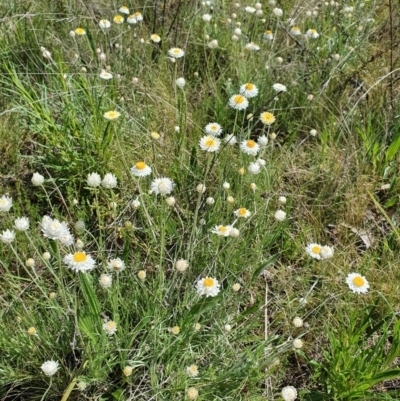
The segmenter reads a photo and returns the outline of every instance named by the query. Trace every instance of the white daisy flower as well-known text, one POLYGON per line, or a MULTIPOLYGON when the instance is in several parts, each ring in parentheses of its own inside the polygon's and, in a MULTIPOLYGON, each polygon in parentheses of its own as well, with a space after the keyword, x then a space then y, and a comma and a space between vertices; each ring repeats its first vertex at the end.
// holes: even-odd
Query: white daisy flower
POLYGON ((236 217, 241 218, 247 218, 251 216, 251 212, 245 208, 240 208, 236 210, 235 209, 234 213, 236 217))
POLYGON ((312 257, 318 260, 322 259, 321 258, 321 255, 320 255, 322 247, 322 246, 316 243, 309 243, 306 248, 306 252, 312 257))
POLYGON ((252 42, 245 44, 245 49, 247 50, 256 51, 260 50, 260 46, 259 46, 253 42, 252 42))
POLYGON ((127 23, 132 24, 137 24, 138 22, 138 21, 135 15, 129 15, 127 18, 127 23))
POLYGON ((68 232, 66 232, 64 233, 58 237, 58 239, 62 245, 66 246, 70 246, 74 243, 74 239, 73 235, 68 232))
POLYGON ((100 78, 104 79, 105 80, 109 80, 113 78, 113 75, 109 72, 103 70, 100 74, 100 78))
POLYGON ((0 212, 7 212, 11 209, 12 205, 12 198, 6 195, 4 195, 0 197, 0 212))
POLYGON ((290 34, 294 36, 298 36, 301 35, 301 32, 299 27, 295 26, 290 30, 290 34))
POLYGON ((235 135, 234 134, 230 134, 228 135, 224 138, 224 142, 227 144, 232 146, 236 144, 237 143, 237 139, 235 135))
POLYGON ((219 226, 215 226, 214 229, 211 230, 211 232, 218 235, 218 236, 222 236, 226 237, 230 235, 230 226, 218 225, 219 226))
POLYGON ((95 266, 95 260, 89 255, 82 251, 78 251, 73 254, 69 254, 65 256, 63 260, 67 264, 70 269, 76 272, 85 272, 93 270, 95 266))
POLYGON ((279 83, 276 83, 272 85, 272 88, 277 92, 285 92, 287 91, 287 87, 286 86, 279 83))
POLYGON ((233 95, 229 100, 228 105, 232 108, 236 110, 243 110, 247 108, 249 104, 249 103, 247 99, 244 95, 233 95))
POLYGON ((255 162, 251 162, 248 167, 248 172, 251 174, 256 175, 260 173, 260 169, 261 167, 259 163, 255 162))
POLYGON ((124 21, 124 17, 120 15, 116 15, 113 19, 114 23, 118 24, 122 24, 124 21))
POLYGON ((265 125, 270 125, 276 121, 275 117, 272 113, 268 112, 262 112, 260 116, 260 121, 265 125))
POLYGON ((112 276, 108 274, 101 274, 99 279, 99 283, 102 288, 107 289, 111 287, 112 283, 112 276))
POLYGON ((101 19, 99 22, 99 27, 102 29, 109 29, 111 26, 111 22, 109 20, 105 19, 101 19))
POLYGON ((215 152, 219 150, 221 142, 220 139, 215 137, 211 135, 207 135, 207 136, 202 137, 199 142, 199 145, 202 150, 209 152, 215 152))
POLYGON ((258 89, 255 84, 250 83, 246 83, 246 84, 240 86, 240 94, 246 97, 247 98, 252 98, 258 95, 258 89))
POLYGON ((334 248, 332 247, 327 246, 323 246, 320 251, 320 255, 322 259, 328 259, 332 257, 333 257, 334 253, 334 248))
POLYGON ((277 210, 274 215, 275 219, 280 222, 285 220, 286 218, 286 212, 285 212, 281 210, 277 210))
POLYGON ((365 277, 357 273, 349 273, 346 279, 346 282, 350 289, 355 293, 361 294, 362 293, 367 293, 369 288, 370 287, 368 282, 365 277))
POLYGON ((172 48, 168 51, 168 55, 171 57, 175 58, 179 58, 183 57, 185 53, 184 52, 182 49, 178 48, 172 48))
POLYGON ((206 278, 198 280, 197 284, 196 285, 197 293, 201 296, 206 295, 206 297, 210 297, 209 296, 213 297, 217 296, 220 290, 220 285, 216 279, 208 277, 206 277, 206 278))
POLYGON ((245 12, 250 14, 254 14, 256 12, 256 8, 250 6, 246 6, 248 7, 245 7, 245 12))
POLYGON ((258 144, 253 140, 249 139, 250 140, 246 140, 242 141, 241 146, 240 144, 240 149, 245 153, 252 156, 256 156, 260 148, 258 144))
POLYGON ((139 22, 143 21, 143 17, 141 13, 142 12, 136 11, 134 14, 135 17, 138 22, 139 22))
POLYGON ((124 6, 120 7, 118 11, 123 14, 129 15, 129 11, 128 7, 124 6))
POLYGON ((32 175, 31 181, 34 186, 39 186, 43 184, 44 180, 44 176, 36 172, 32 175))
POLYGON ((42 223, 41 223, 43 235, 48 238, 55 240, 57 240, 64 236, 70 234, 68 226, 66 222, 60 222, 59 220, 55 219, 54 220, 47 216, 42 217, 42 223))
POLYGON ((177 260, 175 264, 175 268, 179 271, 182 272, 186 271, 189 266, 189 262, 187 260, 181 259, 179 260, 177 260))
POLYGON ((198 371, 198 367, 195 365, 191 365, 186 368, 186 373, 189 374, 187 375, 191 377, 195 377, 197 376, 199 372, 198 371))
POLYGON ((175 185, 175 183, 169 178, 164 177, 160 178, 157 178, 153 180, 150 187, 153 193, 157 194, 156 195, 160 194, 162 195, 166 195, 171 193, 175 185))
POLYGON ((109 321, 104 323, 103 323, 102 327, 104 331, 105 331, 107 335, 112 336, 116 333, 117 329, 117 323, 113 321, 109 321))
POLYGON ((101 183, 102 186, 107 189, 111 189, 116 187, 117 185, 117 179, 115 175, 111 173, 106 173, 101 183))
POLYGON ((291 386, 287 386, 283 388, 282 387, 281 395, 283 400, 286 401, 295 401, 295 400, 297 397, 297 391, 295 387, 291 386))
POLYGON ((107 264, 108 269, 113 270, 111 271, 119 272, 124 270, 126 266, 125 267, 125 263, 119 258, 117 258, 109 261, 107 264))
POLYGON ((186 82, 184 78, 183 77, 179 77, 181 78, 176 79, 175 83, 177 87, 182 88, 185 86, 186 82))
POLYGON ((118 119, 120 116, 122 114, 117 111, 113 110, 111 111, 105 112, 103 116, 108 120, 112 121, 118 119))
POLYGON ((3 231, 1 235, 0 233, 0 240, 5 244, 11 244, 15 239, 15 232, 12 230, 6 229, 8 230, 3 231))
POLYGON ((161 37, 160 36, 156 34, 152 34, 150 37, 151 41, 155 43, 159 43, 161 41, 161 37))
POLYGON ((222 132, 223 131, 221 125, 217 123, 211 123, 207 124, 204 130, 209 135, 215 136, 219 136, 222 132))
POLYGON ((306 33, 307 37, 315 39, 319 37, 319 36, 318 32, 314 29, 308 29, 306 33))
POLYGON ((97 173, 90 173, 92 174, 88 174, 87 181, 87 185, 90 187, 99 187, 101 183, 101 178, 99 174, 97 173))
POLYGON ((46 376, 52 376, 56 373, 59 368, 59 362, 51 360, 44 362, 41 367, 41 368, 43 372, 46 376))
POLYGON ((278 17, 282 16, 283 14, 283 13, 282 9, 278 8, 274 8, 273 11, 274 15, 278 17))
POLYGON ((257 142, 260 147, 264 147, 267 146, 268 142, 268 137, 264 135, 263 135, 259 137, 257 142))
POLYGON ((273 40, 274 38, 273 32, 270 30, 266 30, 264 34, 263 33, 263 38, 267 40, 273 40))
POLYGON ((137 177, 144 177, 150 175, 152 171, 150 166, 146 165, 146 163, 142 161, 140 161, 136 163, 130 170, 133 175, 137 177))
POLYGON ((27 217, 22 217, 14 220, 14 227, 19 231, 26 231, 28 230, 30 225, 29 220, 27 217))

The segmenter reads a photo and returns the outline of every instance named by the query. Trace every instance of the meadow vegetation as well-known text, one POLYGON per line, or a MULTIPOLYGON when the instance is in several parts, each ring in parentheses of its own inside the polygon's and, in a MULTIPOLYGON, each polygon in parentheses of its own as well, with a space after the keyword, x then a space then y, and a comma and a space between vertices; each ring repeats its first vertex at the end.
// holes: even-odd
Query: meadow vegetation
POLYGON ((345 1, 272 0, 255 3, 232 0, 129 0, 123 4, 101 0, 17 1, 1 1, 0 64, 0 273, 1 281, 0 400, 225 400, 344 401, 400 399, 399 247, 400 243, 399 165, 400 138, 399 9, 391 0, 345 1))

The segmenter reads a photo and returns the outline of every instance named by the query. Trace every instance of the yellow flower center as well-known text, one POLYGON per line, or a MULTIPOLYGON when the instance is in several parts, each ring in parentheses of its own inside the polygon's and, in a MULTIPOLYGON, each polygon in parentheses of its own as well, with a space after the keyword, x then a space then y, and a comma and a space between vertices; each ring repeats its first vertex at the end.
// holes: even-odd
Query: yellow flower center
POLYGON ((73 258, 74 262, 81 263, 86 261, 87 259, 87 255, 83 252, 76 252, 73 256, 73 258))
POLYGON ((272 32, 271 30, 267 30, 265 33, 269 35, 273 33, 272 32))
POLYGON ((141 16, 141 13, 139 12, 135 12, 135 16, 141 16))
POLYGON ((248 90, 252 90, 254 87, 255 86, 251 83, 247 83, 245 86, 245 89, 248 90))
POLYGON ((193 374, 198 372, 197 366, 196 365, 192 365, 189 367, 189 371, 193 374))
POLYGON ((215 125, 213 125, 209 128, 213 131, 217 131, 218 129, 219 128, 215 125))
POLYGON ((359 276, 358 276, 353 279, 353 284, 358 287, 362 287, 365 283, 365 282, 363 278, 359 276))
POLYGON ((227 232, 227 228, 224 226, 220 226, 219 228, 218 226, 218 231, 222 233, 226 233, 227 232))
POLYGON ((311 250, 312 250, 312 252, 316 254, 320 254, 321 250, 321 247, 320 247, 316 245, 314 246, 313 246, 311 250))
POLYGON ((244 102, 245 101, 245 97, 241 95, 236 95, 233 100, 235 100, 233 101, 237 104, 240 104, 244 102))
POLYGON ((249 140, 246 142, 246 146, 250 148, 254 148, 256 145, 255 141, 251 140, 249 140))
POLYGON ((84 29, 79 27, 79 29, 78 27, 75 31, 77 35, 81 35, 85 34, 85 30, 84 29))
POLYGON ((5 205, 7 203, 6 200, 2 199, 0 199, 0 203, 1 205, 5 205))
POLYGON ((238 210, 238 214, 241 216, 242 216, 246 215, 247 211, 247 209, 245 208, 241 208, 238 210))
POLYGON ((172 50, 172 53, 176 54, 180 54, 181 50, 180 52, 180 49, 176 48, 172 50))
POLYGON ((114 330, 116 327, 116 323, 113 321, 111 321, 107 323, 107 329, 110 330, 114 330))
POLYGON ((120 22, 123 21, 123 17, 119 15, 117 17, 116 15, 114 19, 116 22, 120 22))
POLYGON ((316 34, 316 30, 314 29, 310 29, 310 33, 314 34, 315 32, 316 34))
POLYGON ((214 145, 215 144, 215 140, 212 138, 210 138, 206 140, 205 143, 207 147, 210 147, 214 145))
POLYGON ((142 170, 146 168, 146 166, 145 162, 137 162, 135 165, 138 170, 142 170))
POLYGON ((205 280, 204 278, 203 285, 206 287, 213 287, 214 285, 214 280, 211 278, 206 278, 205 280))

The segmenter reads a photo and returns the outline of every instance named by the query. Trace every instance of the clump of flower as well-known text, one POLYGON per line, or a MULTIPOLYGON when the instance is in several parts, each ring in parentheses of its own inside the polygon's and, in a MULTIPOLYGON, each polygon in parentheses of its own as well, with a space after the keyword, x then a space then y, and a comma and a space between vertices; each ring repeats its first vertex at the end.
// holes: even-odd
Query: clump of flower
POLYGON ((28 230, 30 225, 29 220, 27 217, 23 217, 15 219, 14 224, 15 229, 19 231, 26 231, 28 230))
POLYGON ((34 186, 38 186, 42 185, 44 181, 44 177, 40 174, 36 172, 32 175, 31 181, 34 186))
POLYGON ((65 256, 63 260, 67 265, 70 269, 76 272, 85 272, 93 270, 96 264, 94 259, 89 255, 82 251, 78 251, 74 253, 75 254, 70 253, 65 256))

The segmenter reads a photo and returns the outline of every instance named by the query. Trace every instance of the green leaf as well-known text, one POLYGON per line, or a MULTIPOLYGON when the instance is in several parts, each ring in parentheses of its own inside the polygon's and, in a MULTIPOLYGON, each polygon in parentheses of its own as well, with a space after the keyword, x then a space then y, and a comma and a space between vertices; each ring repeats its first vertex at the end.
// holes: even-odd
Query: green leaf
POLYGON ((253 281, 258 278, 259 275, 268 267, 276 262, 279 257, 279 254, 273 256, 265 262, 260 265, 253 273, 251 281, 253 281))
POLYGON ((99 301, 93 287, 92 283, 91 276, 86 273, 80 273, 79 275, 82 294, 88 307, 89 312, 91 315, 98 316, 100 315, 101 309, 99 301))

